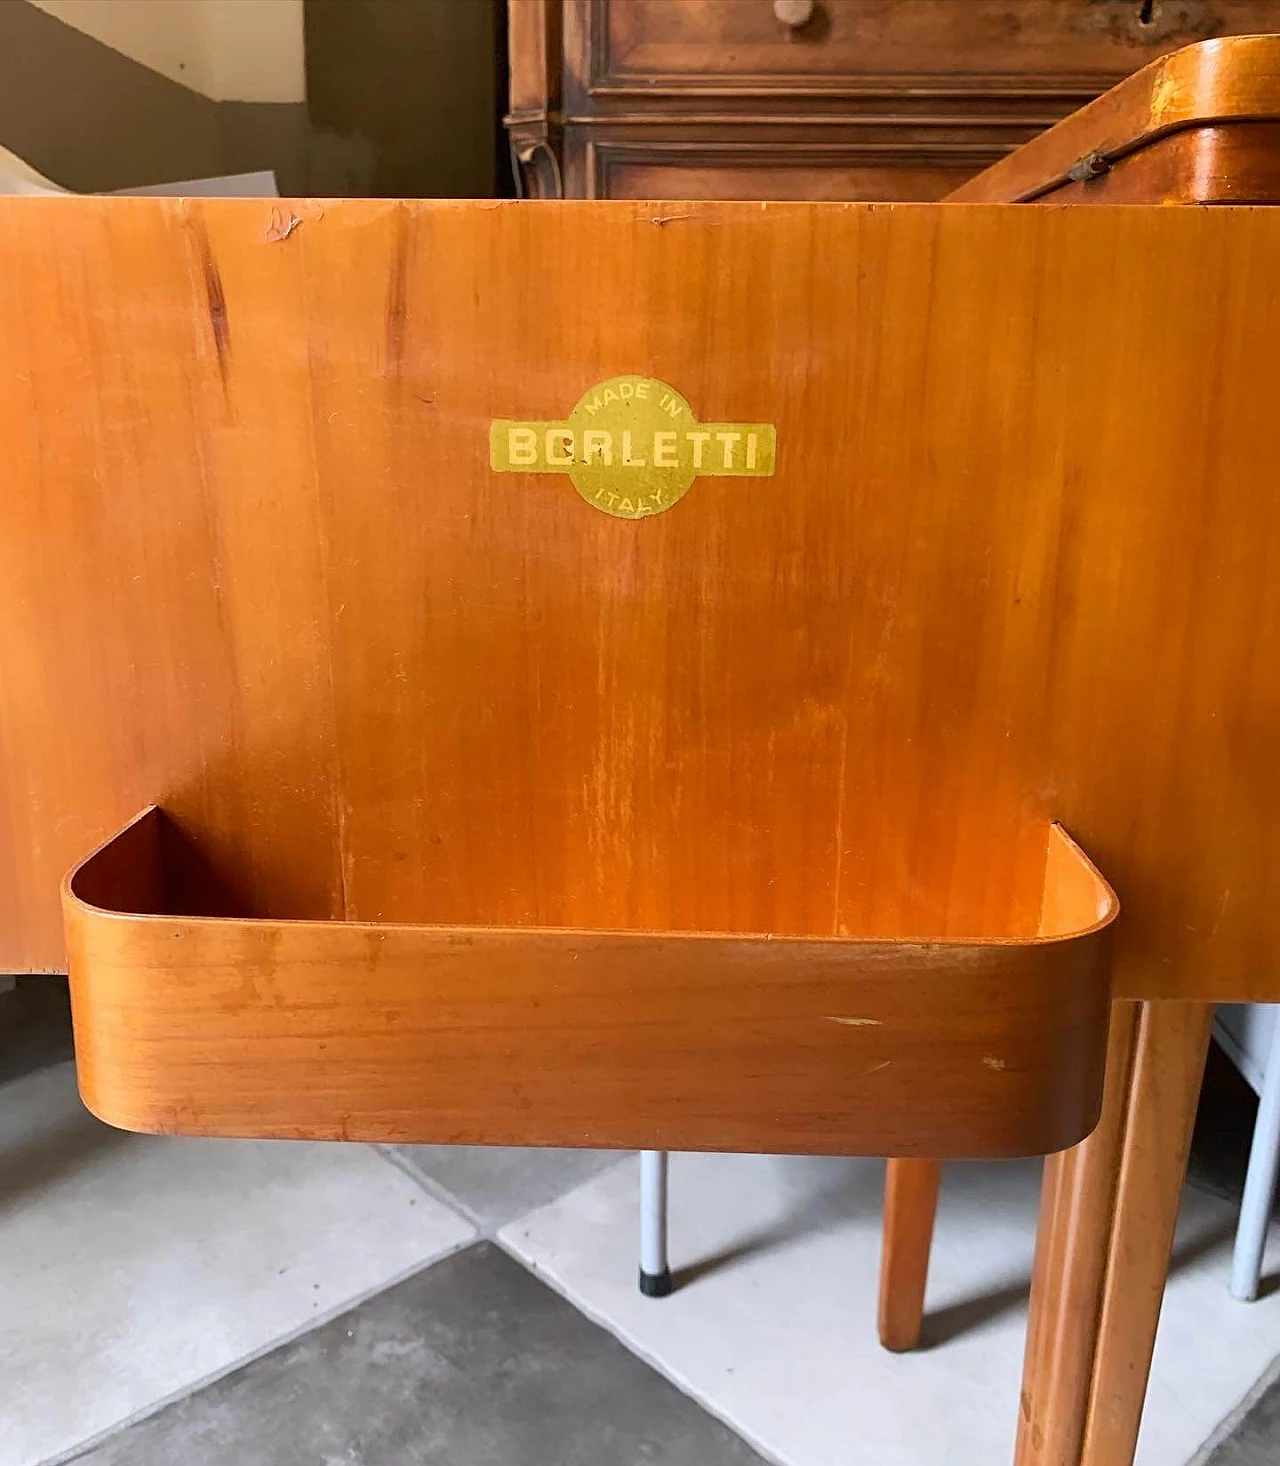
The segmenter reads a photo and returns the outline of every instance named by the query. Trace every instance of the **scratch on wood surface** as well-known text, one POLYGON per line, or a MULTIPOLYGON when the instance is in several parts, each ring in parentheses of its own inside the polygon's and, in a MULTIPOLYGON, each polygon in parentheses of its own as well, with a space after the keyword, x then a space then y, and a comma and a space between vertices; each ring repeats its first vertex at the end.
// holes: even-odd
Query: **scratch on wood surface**
POLYGON ((197 218, 188 223, 198 251, 206 299, 206 307, 221 379, 225 390, 228 384, 231 332, 225 294, 220 274, 203 221, 197 218))
POLYGON ((278 208, 273 208, 271 214, 271 221, 264 235, 265 243, 282 242, 288 239, 303 222, 298 216, 290 211, 287 216, 278 208))
POLYGON ((1224 919, 1232 891, 1228 887, 1224 892, 1222 900, 1216 917, 1205 941, 1211 941, 1216 935, 1224 919))
MULTIPOLYGON (((650 217, 648 222, 659 227, 674 222, 694 220, 708 227, 718 227, 726 221, 709 213, 703 213, 685 212, 687 213, 655 215, 650 217)), ((734 222, 750 222, 750 216, 743 216, 742 220, 735 220, 734 222)))
MULTIPOLYGON (((843 833, 847 784, 848 728, 848 717, 841 717, 841 736, 838 769, 838 780, 836 816, 834 837, 835 843, 835 868, 833 886, 832 928, 835 933, 844 934, 840 919, 844 852, 843 833)), ((846 697, 850 690, 849 686, 854 659, 850 657, 846 670, 845 687, 846 697)))
POLYGON ((386 356, 389 375, 396 379, 401 376, 405 347, 408 275, 412 246, 406 210, 402 209, 398 212, 388 287, 386 310, 386 356))
MULTIPOLYGON (((350 808, 341 794, 335 791, 338 845, 340 888, 344 921, 351 921, 357 919, 351 892, 352 878, 354 871, 354 854, 349 845, 347 820, 350 808)), ((330 661, 332 656, 330 648, 330 661)))
POLYGON ((868 1017, 826 1015, 826 1021, 846 1026, 881 1026, 881 1020, 868 1017))
POLYGON ((997 1057, 985 1056, 982 1061, 984 1066, 990 1069, 999 1071, 1003 1070, 1007 1067, 1005 1061, 997 1057))

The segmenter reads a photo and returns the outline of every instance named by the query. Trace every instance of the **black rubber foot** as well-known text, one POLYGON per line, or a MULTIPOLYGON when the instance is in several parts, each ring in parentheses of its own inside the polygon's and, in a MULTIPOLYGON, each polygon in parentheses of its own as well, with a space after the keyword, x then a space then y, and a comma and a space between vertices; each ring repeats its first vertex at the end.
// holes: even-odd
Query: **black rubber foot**
POLYGON ((639 1290, 644 1297, 661 1298, 669 1295, 673 1290, 672 1278, 669 1270, 665 1270, 659 1274, 652 1274, 641 1269, 639 1273, 639 1290))

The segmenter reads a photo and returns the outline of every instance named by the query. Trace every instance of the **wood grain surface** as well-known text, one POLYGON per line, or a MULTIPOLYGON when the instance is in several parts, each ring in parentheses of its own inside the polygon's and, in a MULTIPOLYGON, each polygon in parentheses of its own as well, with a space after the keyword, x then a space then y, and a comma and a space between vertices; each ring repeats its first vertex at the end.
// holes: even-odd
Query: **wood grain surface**
MULTIPOLYGON (((1081 1466, 1132 1466, 1140 1425, 1213 1020, 1213 1005, 1194 1003, 1146 1003, 1141 1005, 1135 1038, 1127 1108, 1096 1329, 1096 1348, 1080 1453, 1081 1466)), ((1089 1151, 1093 1137, 1078 1149, 1089 1151)))
MULTIPOLYGON (((1068 182, 1031 202, 1059 204, 1090 203, 1150 203, 1215 205, 1274 204, 1280 193, 1280 121, 1251 121, 1194 127, 1168 134, 1139 149, 1121 155, 1103 174, 1068 182)), ((1280 119, 1280 90, 1274 115, 1280 119)))
POLYGON ((919 1345, 930 1254, 943 1168, 941 1159, 890 1159, 886 1171, 877 1325, 880 1342, 884 1348, 897 1352, 913 1350, 919 1345))
POLYGON ((624 931, 617 932, 184 917, 192 842, 152 808, 75 871, 64 892, 81 1092, 98 1116, 126 1128, 165 1132, 450 1143, 537 1144, 864 1154, 1009 1155, 1054 1150, 1087 1134, 1098 1114, 1109 1002, 1108 949, 1116 898, 1059 826, 1045 831, 1036 874, 1044 890, 1042 929, 1024 941, 900 942, 624 931))
MULTIPOLYGON (((1261 36, 1188 48, 1142 71, 957 192, 955 199, 1083 205, 1111 203, 1274 203, 1280 199, 1280 36, 1261 36), (1073 179, 1067 173, 1083 156, 1093 160, 1086 176, 1073 179)), ((1057 1252, 1037 1276, 1032 1322, 1048 1315, 1050 1289, 1062 1286, 1062 1304, 1076 1321, 1068 1343, 1058 1340, 1046 1356, 1029 1351, 1020 1450, 1039 1466, 1071 1466, 1082 1444, 1090 1374, 1101 1316, 1102 1265, 1082 1262, 1081 1241, 1104 1257, 1121 1183, 1117 1173, 1110 1188, 1097 1182, 1109 1163, 1119 1168, 1120 1149, 1107 1149, 1105 1120, 1089 1144, 1089 1159, 1056 1160, 1049 1168, 1045 1193, 1069 1209, 1070 1221, 1045 1222, 1045 1237, 1066 1227, 1077 1249, 1068 1267, 1057 1252), (1081 1219, 1087 1206, 1095 1209, 1088 1223, 1081 1219), (1092 1288, 1096 1307, 1085 1307, 1092 1288), (1060 1175, 1075 1178, 1060 1187, 1060 1175)), ((880 1311, 882 1340, 889 1347, 913 1347, 919 1334, 937 1189, 924 1161, 888 1162, 880 1311)), ((1144 1278, 1137 1295, 1107 1309, 1107 1323, 1129 1318, 1128 1336, 1153 1336, 1159 1306, 1144 1278)), ((1145 1387, 1146 1363, 1137 1368, 1131 1356, 1119 1373, 1129 1392, 1133 1447, 1145 1387)), ((1126 1099, 1145 1119, 1159 1108, 1130 1086, 1126 1099)), ((1152 1063, 1124 1069, 1137 1082, 1152 1082, 1152 1063)), ((1147 1012, 1143 1023, 1186 1021, 1186 1014, 1164 1016, 1147 1012)), ((1193 1078, 1180 1103, 1194 1105, 1199 1078, 1193 1078)), ((1172 1085, 1165 1084, 1160 1097, 1167 1104, 1172 1085)))
MULTIPOLYGON (((1226 32, 1262 31, 1275 22, 1273 0, 1217 0, 1214 5, 1163 2, 1144 18, 1142 0, 861 0, 822 0, 799 33, 782 23, 772 0, 620 0, 567 0, 570 35, 596 41, 596 66, 578 63, 569 102, 578 107, 592 85, 606 99, 646 92, 692 94, 694 98, 748 96, 756 105, 773 90, 794 97, 818 90, 823 82, 843 100, 891 95, 898 115, 919 98, 940 109, 948 97, 981 97, 996 117, 1007 99, 1034 99, 1044 112, 1062 99, 1087 99, 1168 50, 1226 32)), ((582 57, 581 43, 570 53, 582 57)))
POLYGON ((275 918, 941 938, 1035 931, 1045 824, 1060 818, 1113 881, 1125 905, 1115 968, 1120 995, 1274 999, 1280 840, 1276 738, 1280 701, 1280 497, 1273 493, 1277 219, 1267 211, 1081 210, 813 205, 493 204, 55 199, 0 202, 0 719, 0 966, 23 971, 63 964, 56 885, 69 865, 147 803, 161 803, 203 854, 187 889, 196 909, 275 918), (559 420, 591 385, 629 369, 672 383, 704 421, 776 424, 778 467, 772 479, 700 478, 672 511, 635 522, 598 513, 558 474, 493 474, 487 456, 491 419, 559 420))
MULTIPOLYGON (((1015 1452, 1016 1466, 1078 1466, 1089 1408, 1120 1171, 1119 1161, 1126 1142, 1130 1089, 1142 1004, 1122 1002, 1113 1004, 1105 1068, 1103 1102, 1098 1125, 1084 1143, 1046 1158, 1040 1203, 1015 1452)), ((1135 1391, 1140 1406, 1145 1393, 1145 1369, 1135 1391)))
MULTIPOLYGON (((1046 1161, 1016 1450, 1017 1466, 1129 1466, 1134 1457, 1213 1007, 1211 1003, 1157 1001, 1115 1004, 1101 1122, 1086 1142, 1046 1161)), ((1133 78, 963 191, 970 198, 1061 204, 1154 203, 1275 203, 1279 200, 1280 36, 1193 48, 1133 78), (1087 176, 1069 181, 1062 170, 1087 154, 1087 176)), ((899 1270, 899 1286, 908 1297, 913 1278, 899 1270)))

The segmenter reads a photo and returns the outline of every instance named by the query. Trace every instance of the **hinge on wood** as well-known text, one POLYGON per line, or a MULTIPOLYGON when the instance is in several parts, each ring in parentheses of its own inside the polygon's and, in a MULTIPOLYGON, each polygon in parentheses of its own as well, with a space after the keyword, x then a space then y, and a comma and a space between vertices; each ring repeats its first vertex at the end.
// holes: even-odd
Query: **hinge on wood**
POLYGON ((1091 180, 1106 174, 1110 169, 1111 163, 1102 153, 1094 151, 1085 155, 1072 164, 1067 171, 1067 177, 1074 182, 1082 182, 1091 180))

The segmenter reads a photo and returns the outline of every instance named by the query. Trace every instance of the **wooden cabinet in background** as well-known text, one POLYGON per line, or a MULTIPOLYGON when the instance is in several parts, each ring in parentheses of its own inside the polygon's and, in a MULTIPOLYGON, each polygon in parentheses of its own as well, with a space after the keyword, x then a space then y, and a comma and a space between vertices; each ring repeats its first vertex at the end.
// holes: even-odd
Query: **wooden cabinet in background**
POLYGON ((937 199, 1156 57, 1188 43, 1217 36, 1274 30, 1280 9, 1278 0, 508 0, 511 76, 508 126, 522 190, 529 197, 650 198, 789 198, 905 201, 937 199))

